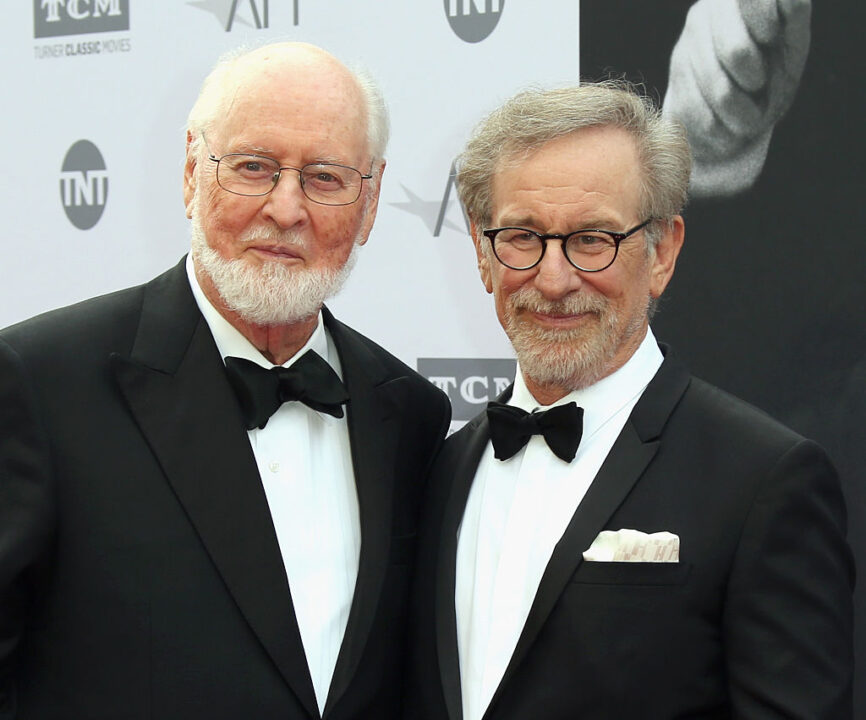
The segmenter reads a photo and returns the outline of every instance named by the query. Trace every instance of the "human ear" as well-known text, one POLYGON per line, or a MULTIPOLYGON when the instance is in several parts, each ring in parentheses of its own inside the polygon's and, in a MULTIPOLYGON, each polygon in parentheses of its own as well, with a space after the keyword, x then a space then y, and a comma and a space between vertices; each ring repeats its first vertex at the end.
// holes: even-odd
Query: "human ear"
POLYGON ((659 298, 666 288, 674 272, 676 261, 684 241, 684 222, 682 216, 678 215, 663 223, 663 235, 655 247, 651 260, 650 277, 650 293, 653 298, 659 298))
POLYGON ((193 138, 192 134, 188 129, 186 144, 186 156, 184 168, 183 183, 183 194, 187 217, 191 218, 196 193, 197 183, 197 176, 196 172, 197 162, 197 150, 193 146, 193 138))
POLYGON ((362 231, 359 235, 357 241, 358 245, 362 245, 366 243, 373 226, 377 214, 381 185, 381 180, 386 164, 383 159, 377 169, 372 174, 375 176, 369 180, 363 181, 372 185, 367 190, 367 197, 364 201, 365 205, 365 214, 362 226, 362 231))
POLYGON ((474 221, 470 221, 470 230, 476 253, 479 272, 483 283, 487 292, 492 294, 493 288, 489 258, 484 249, 483 242, 485 239, 480 230, 474 221))

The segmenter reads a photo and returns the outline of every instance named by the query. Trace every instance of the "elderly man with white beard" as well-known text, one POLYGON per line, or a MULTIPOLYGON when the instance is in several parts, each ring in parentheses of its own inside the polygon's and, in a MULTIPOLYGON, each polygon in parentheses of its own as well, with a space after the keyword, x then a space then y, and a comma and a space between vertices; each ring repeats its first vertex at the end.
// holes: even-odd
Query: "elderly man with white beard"
POLYGON ((192 253, 174 268, 146 284, 36 317, 0 332, 0 715, 25 718, 346 719, 398 718, 405 652, 406 609, 421 491, 451 415, 444 395, 379 346, 336 320, 322 304, 341 287, 375 220, 388 128, 384 104, 375 83, 315 46, 284 42, 223 58, 209 75, 189 116, 183 189, 192 228, 192 253))
MULTIPOLYGON (((614 82, 520 93, 481 121, 458 161, 457 185, 470 221, 482 281, 518 357, 515 384, 445 443, 432 472, 419 548, 406 718, 413 720, 552 720, 794 718, 841 720, 852 717, 852 558, 845 539, 846 513, 836 473, 822 449, 742 402, 690 375, 673 350, 656 342, 648 322, 671 278, 683 241, 691 153, 683 131, 629 85, 614 82)), ((729 250, 747 257, 750 241, 732 217, 729 250)))

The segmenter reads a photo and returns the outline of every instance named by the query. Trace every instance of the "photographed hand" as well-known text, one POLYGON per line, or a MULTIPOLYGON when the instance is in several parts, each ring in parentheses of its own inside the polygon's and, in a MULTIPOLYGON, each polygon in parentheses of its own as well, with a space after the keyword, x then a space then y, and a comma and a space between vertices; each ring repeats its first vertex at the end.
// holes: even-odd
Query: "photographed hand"
POLYGON ((694 155, 691 189, 694 196, 730 195, 750 188, 761 172, 775 125, 788 109, 796 93, 808 54, 810 38, 811 0, 699 0, 689 10, 683 31, 671 55, 668 87, 662 112, 681 121, 686 127, 694 155))

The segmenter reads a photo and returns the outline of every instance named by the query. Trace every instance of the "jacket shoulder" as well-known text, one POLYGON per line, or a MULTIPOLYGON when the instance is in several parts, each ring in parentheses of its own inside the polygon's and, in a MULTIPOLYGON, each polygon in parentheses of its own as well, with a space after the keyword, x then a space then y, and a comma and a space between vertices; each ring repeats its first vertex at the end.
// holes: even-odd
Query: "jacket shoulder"
POLYGON ((353 352, 380 366, 383 370, 383 374, 393 379, 402 378, 409 381, 414 390, 422 393, 438 404, 448 405, 447 395, 412 368, 373 340, 335 318, 326 307, 322 310, 326 326, 339 347, 351 347, 353 352))
POLYGON ((142 307, 148 290, 161 293, 186 281, 183 260, 176 266, 146 283, 108 293, 43 313, 0 330, 0 339, 23 356, 35 359, 44 358, 55 362, 71 354, 83 355, 89 347, 102 353, 106 348, 110 351, 128 351, 131 347, 140 323, 142 307))
POLYGON ((721 438, 737 439, 754 444, 763 444, 787 447, 803 442, 806 438, 759 408, 699 378, 693 377, 675 413, 688 417, 688 422, 696 423, 696 429, 717 434, 721 438))
POLYGON ((117 337, 118 330, 125 329, 131 338, 136 329, 143 296, 143 285, 117 291, 43 313, 0 330, 0 340, 4 341, 24 355, 32 353, 40 354, 52 353, 54 349, 63 354, 74 351, 98 338, 117 337))

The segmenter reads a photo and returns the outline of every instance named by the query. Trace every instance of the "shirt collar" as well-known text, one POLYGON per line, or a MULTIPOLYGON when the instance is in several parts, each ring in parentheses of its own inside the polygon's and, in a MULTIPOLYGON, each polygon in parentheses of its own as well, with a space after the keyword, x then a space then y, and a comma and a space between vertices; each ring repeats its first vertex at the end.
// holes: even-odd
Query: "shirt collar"
POLYGON ((648 328, 644 339, 638 348, 622 367, 589 387, 574 391, 548 406, 540 405, 527 388, 518 364, 511 398, 509 404, 523 409, 528 412, 573 402, 584 409, 584 436, 588 437, 630 402, 640 395, 655 375, 664 359, 652 331, 648 328))
MULTIPOLYGON (((223 359, 229 356, 244 358, 268 369, 274 366, 249 340, 224 318, 205 295, 196 277, 191 252, 186 258, 186 270, 191 289, 196 302, 213 336, 218 349, 223 359)), ((321 310, 318 314, 317 326, 305 345, 293 356, 283 363, 283 367, 288 367, 310 349, 314 350, 333 366, 329 350, 329 343, 325 330, 321 310)))

